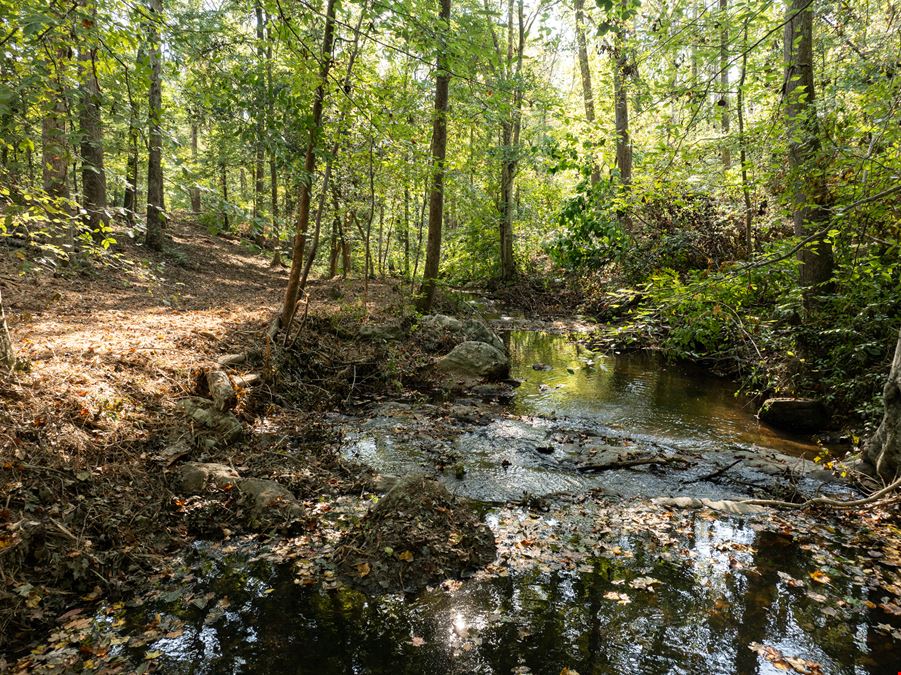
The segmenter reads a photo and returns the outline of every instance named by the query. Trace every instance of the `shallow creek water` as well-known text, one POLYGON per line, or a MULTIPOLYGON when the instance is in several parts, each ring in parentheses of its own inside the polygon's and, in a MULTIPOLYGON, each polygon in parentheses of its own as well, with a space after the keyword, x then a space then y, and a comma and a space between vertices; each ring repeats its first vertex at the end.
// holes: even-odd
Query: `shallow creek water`
POLYGON ((150 616, 163 627, 169 619, 181 627, 173 634, 128 649, 139 662, 148 649, 162 672, 335 673, 780 673, 893 673, 901 667, 901 648, 885 631, 899 623, 879 608, 883 571, 856 548, 855 532, 774 512, 736 518, 707 510, 667 510, 650 503, 651 496, 689 494, 721 498, 754 494, 753 475, 743 474, 744 482, 722 484, 694 479, 717 467, 717 449, 738 446, 748 453, 776 450, 796 454, 816 450, 808 440, 783 436, 758 424, 747 402, 734 396, 732 383, 641 355, 602 356, 591 354, 560 336, 515 331, 507 337, 520 387, 508 405, 382 406, 363 418, 342 418, 347 440, 343 453, 387 473, 401 474, 458 459, 466 474, 445 469, 441 478, 456 491, 482 500, 485 519, 497 535, 498 562, 464 581, 449 582, 413 597, 367 597, 334 583, 297 585, 295 566, 251 559, 254 548, 236 545, 222 550, 200 545, 186 563, 196 579, 191 598, 206 598, 200 603, 173 596, 130 612, 125 626, 139 632, 150 616), (572 457, 584 455, 584 446, 646 447, 665 453, 694 451, 705 460, 675 479, 664 469, 645 467, 587 475, 573 470, 572 457), (540 507, 501 503, 524 495, 546 495, 540 507))

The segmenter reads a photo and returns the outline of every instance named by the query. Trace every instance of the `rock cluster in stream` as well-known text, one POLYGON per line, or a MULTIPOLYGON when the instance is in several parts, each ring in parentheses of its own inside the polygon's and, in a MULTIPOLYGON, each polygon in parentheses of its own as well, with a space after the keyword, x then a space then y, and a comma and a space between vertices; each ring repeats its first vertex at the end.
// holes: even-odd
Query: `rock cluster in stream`
POLYGON ((440 483, 424 476, 412 476, 399 481, 345 537, 336 555, 342 577, 350 585, 370 594, 390 592, 416 592, 449 578, 461 578, 492 562, 496 555, 495 537, 467 502, 453 495, 440 483))
POLYGON ((415 335, 422 347, 428 351, 442 354, 437 363, 438 368, 449 376, 463 381, 476 380, 500 380, 509 376, 510 363, 504 343, 483 321, 472 318, 462 321, 453 317, 437 314, 422 317, 419 321, 415 335))

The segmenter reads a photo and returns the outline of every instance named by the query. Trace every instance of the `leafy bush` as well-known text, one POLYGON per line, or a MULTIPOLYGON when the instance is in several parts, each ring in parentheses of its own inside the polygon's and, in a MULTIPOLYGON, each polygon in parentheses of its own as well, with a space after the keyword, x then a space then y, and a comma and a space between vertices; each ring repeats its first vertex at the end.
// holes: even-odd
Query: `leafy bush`
POLYGON ((612 187, 606 183, 599 183, 593 187, 584 180, 574 196, 566 200, 556 218, 556 233, 545 247, 554 262, 569 270, 597 269, 606 265, 618 258, 627 248, 630 239, 617 222, 615 210, 617 203, 612 187))

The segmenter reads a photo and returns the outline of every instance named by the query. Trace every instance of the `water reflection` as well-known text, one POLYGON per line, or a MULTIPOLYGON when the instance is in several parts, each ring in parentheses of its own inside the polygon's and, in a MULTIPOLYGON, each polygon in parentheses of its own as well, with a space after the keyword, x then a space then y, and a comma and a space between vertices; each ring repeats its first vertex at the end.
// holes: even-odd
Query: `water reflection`
POLYGON ((598 423, 636 433, 690 441, 696 445, 712 445, 728 442, 752 444, 793 454, 816 451, 818 447, 808 439, 779 433, 756 419, 753 401, 735 394, 736 384, 690 364, 670 364, 654 353, 634 352, 611 356, 594 353, 564 336, 548 333, 514 330, 504 334, 511 356, 513 377, 524 381, 515 398, 516 410, 523 414, 548 415, 595 419, 598 423), (550 366, 549 370, 535 370, 535 364, 550 366))
MULTIPOLYGON (((678 529, 670 557, 660 555, 659 537, 635 533, 617 536, 623 553, 610 557, 597 556, 575 570, 535 565, 430 591, 411 601, 395 596, 369 598, 349 590, 297 589, 288 570, 256 570, 271 585, 266 593, 247 581, 244 562, 222 563, 209 582, 218 595, 229 597, 233 611, 206 626, 204 612, 194 612, 194 630, 177 639, 163 640, 153 647, 164 652, 164 672, 341 673, 508 673, 527 667, 531 673, 559 673, 565 666, 583 673, 777 673, 772 664, 749 648, 753 642, 772 646, 790 657, 819 663, 825 673, 879 673, 878 665, 891 662, 890 642, 869 639, 871 619, 863 590, 841 578, 821 590, 829 599, 824 603, 801 589, 787 587, 785 579, 806 579, 817 566, 810 553, 779 533, 738 520, 710 521, 695 513, 678 529), (822 611, 840 601, 845 606, 840 615, 829 616, 822 611), (654 579, 653 591, 641 588, 640 580, 654 579), (622 601, 611 600, 611 592, 622 594, 622 601)), ((585 515, 573 511, 568 521, 576 523, 585 515)))

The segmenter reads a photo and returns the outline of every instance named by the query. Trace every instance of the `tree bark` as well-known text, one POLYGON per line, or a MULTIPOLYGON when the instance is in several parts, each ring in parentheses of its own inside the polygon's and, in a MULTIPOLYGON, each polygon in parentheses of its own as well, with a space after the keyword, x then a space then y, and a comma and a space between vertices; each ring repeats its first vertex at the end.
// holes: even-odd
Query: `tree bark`
POLYGON ((228 201, 229 197, 228 190, 228 177, 227 164, 224 157, 224 150, 223 152, 223 157, 220 163, 220 182, 222 205, 221 215, 222 215, 223 230, 228 231, 230 227, 228 208, 228 201))
POLYGON ((0 291, 0 372, 4 371, 8 372, 12 371, 15 366, 16 360, 11 338, 7 324, 3 306, 2 291, 0 291))
MULTIPOLYGON (((196 170, 198 163, 198 145, 199 125, 196 118, 192 118, 191 125, 191 149, 192 169, 196 170)), ((193 184, 190 190, 190 196, 192 213, 196 216, 200 214, 202 209, 200 188, 196 183, 196 175, 193 184)))
POLYGON ((265 102, 266 94, 264 75, 266 59, 265 57, 264 22, 262 4, 261 0, 255 0, 254 8, 256 21, 257 59, 256 105, 255 118, 256 125, 255 136, 255 158, 253 208, 253 232, 263 228, 258 227, 257 220, 261 216, 264 185, 264 136, 265 130, 264 119, 267 109, 265 102))
POLYGON ((746 18, 743 25, 742 62, 740 80, 738 84, 737 92, 736 105, 739 136, 739 144, 741 171, 741 184, 744 203, 744 237, 747 254, 749 258, 753 255, 753 217, 748 176, 747 153, 747 140, 745 136, 744 113, 744 87, 747 69, 747 39, 748 19, 746 18))
POLYGON ((730 123, 729 98, 729 74, 728 70, 729 64, 728 56, 729 40, 728 0, 719 0, 720 49, 720 80, 721 96, 718 103, 721 116, 721 128, 723 136, 722 142, 721 155, 724 170, 728 171, 731 167, 731 153, 729 145, 730 123))
POLYGON ((162 0, 150 0, 149 7, 150 12, 148 41, 151 72, 148 103, 149 143, 147 181, 147 201, 145 245, 152 250, 161 250, 163 243, 164 209, 163 198, 162 147, 162 57, 159 25, 162 21, 162 0))
POLYGON ((626 189, 631 184, 632 176, 632 152, 629 128, 628 100, 627 81, 629 70, 629 65, 625 42, 625 27, 621 25, 616 28, 614 36, 614 96, 616 140, 616 165, 619 171, 620 184, 626 189))
MULTIPOLYGON (((787 183, 796 237, 808 237, 824 228, 829 219, 829 197, 820 148, 819 130, 815 102, 813 62, 813 10, 810 0, 788 0, 784 39, 785 78, 784 93, 790 171, 787 183)), ((831 244, 822 237, 799 249, 800 271, 800 285, 806 289, 805 296, 808 300, 813 289, 827 285, 832 278, 833 258, 831 244)))
POLYGON ((514 35, 513 0, 507 0, 507 47, 505 69, 506 79, 513 89, 513 97, 511 103, 509 116, 501 122, 503 152, 501 178, 501 201, 500 236, 501 280, 511 280, 516 275, 513 240, 513 224, 515 211, 514 192, 515 177, 518 169, 519 141, 521 126, 521 109, 523 94, 523 85, 521 80, 525 41, 524 10, 522 0, 518 0, 518 43, 514 49, 514 35))
POLYGON ((68 174, 69 152, 66 129, 66 106, 62 91, 56 89, 52 92, 55 98, 50 103, 50 107, 44 116, 42 122, 42 145, 43 189, 51 197, 69 199, 68 174))
POLYGON ((422 282, 416 304, 419 311, 424 314, 430 312, 434 299, 440 260, 444 201, 444 185, 447 138, 447 116, 449 105, 449 80, 447 42, 450 32, 451 0, 440 0, 439 21, 441 26, 437 59, 434 111, 431 147, 431 159, 432 163, 430 176, 428 233, 426 257, 422 282))
POLYGON ((67 112, 64 87, 62 83, 63 69, 67 57, 65 48, 57 48, 54 55, 53 72, 50 81, 48 106, 42 119, 42 182, 44 191, 51 197, 61 199, 68 199, 70 195, 68 185, 68 170, 70 155, 66 126, 67 112))
POLYGON ((880 476, 892 482, 901 472, 901 331, 899 336, 889 374, 884 390, 884 417, 876 432, 866 445, 864 455, 866 461, 874 467, 880 476))
MULTIPOLYGON (((102 236, 102 231, 108 227, 109 221, 104 160, 103 131, 100 102, 101 96, 95 63, 97 47, 94 43, 94 38, 90 34, 83 37, 83 41, 79 48, 78 61, 81 83, 79 115, 81 162, 82 180, 82 205, 86 213, 86 224, 93 236, 102 236)), ((82 0, 81 5, 85 12, 82 22, 90 22, 92 28, 96 18, 96 6, 92 0, 82 0)))
MULTIPOLYGON (((278 182, 276 155, 271 146, 269 152, 269 159, 271 211, 270 216, 273 256, 269 266, 276 267, 281 266, 281 253, 279 223, 278 182)), ((270 128, 274 127, 275 120, 274 111, 274 96, 272 66, 272 29, 270 25, 269 30, 269 40, 267 44, 266 55, 267 99, 267 123, 270 128)))
MULTIPOLYGON (((129 108, 128 153, 125 178, 126 182, 123 200, 123 208, 127 225, 134 227, 137 207, 137 191, 139 167, 139 114, 138 105, 132 96, 132 91, 129 87, 129 108)), ((146 57, 142 44, 138 49, 135 63, 139 65, 143 63, 146 57)))
POLYGON ((312 125, 306 151, 299 198, 298 214, 292 252, 292 263, 280 318, 282 327, 288 329, 293 318, 300 290, 300 279, 303 267, 306 236, 309 220, 312 184, 316 165, 315 153, 321 131, 323 110, 328 77, 331 66, 336 6, 336 0, 328 0, 326 14, 318 85, 315 91, 312 112, 312 125))
MULTIPOLYGON (((586 121, 588 122, 590 133, 596 120, 593 90, 586 38, 584 28, 584 0, 574 0, 576 36, 578 51, 578 58, 580 70, 586 121)), ((593 155, 591 161, 591 185, 597 185, 600 180, 600 171, 593 155)))
POLYGON ((53 237, 54 242, 66 251, 63 258, 73 252, 75 243, 74 230, 70 213, 68 170, 71 155, 67 131, 68 110, 63 82, 64 71, 68 57, 68 50, 64 47, 57 47, 53 52, 53 70, 48 91, 47 108, 42 119, 42 186, 48 197, 54 200, 49 214, 51 218, 57 220, 53 237))

